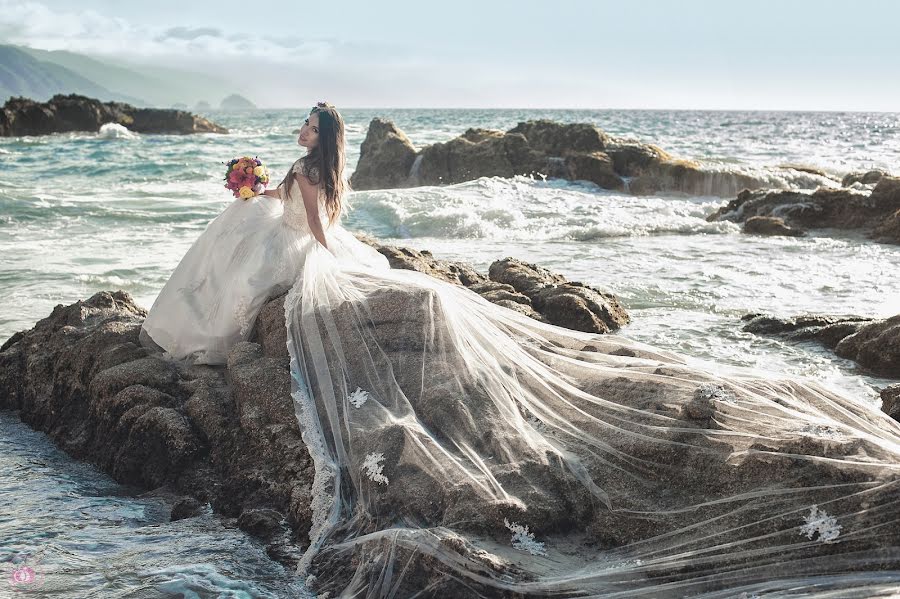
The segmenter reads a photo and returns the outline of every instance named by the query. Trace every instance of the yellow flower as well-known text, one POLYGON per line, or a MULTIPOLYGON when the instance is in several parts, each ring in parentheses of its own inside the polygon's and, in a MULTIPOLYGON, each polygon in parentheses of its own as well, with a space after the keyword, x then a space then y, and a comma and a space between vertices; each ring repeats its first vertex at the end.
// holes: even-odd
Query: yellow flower
POLYGON ((235 163, 232 168, 232 170, 237 170, 242 167, 240 163, 235 163))
POLYGON ((257 176, 261 176, 264 174, 265 170, 263 166, 258 166, 253 169, 253 174, 257 176))
POLYGON ((239 194, 241 198, 245 199, 249 199, 255 195, 253 191, 250 187, 246 186, 242 186, 239 190, 239 194))

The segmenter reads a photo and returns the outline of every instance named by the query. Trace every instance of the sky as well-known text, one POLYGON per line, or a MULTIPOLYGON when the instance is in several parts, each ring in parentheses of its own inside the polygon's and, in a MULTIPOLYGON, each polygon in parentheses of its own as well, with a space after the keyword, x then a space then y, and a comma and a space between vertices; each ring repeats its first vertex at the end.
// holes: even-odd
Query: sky
POLYGON ((0 40, 53 51, 63 49, 112 60, 180 67, 244 80, 240 92, 262 107, 306 106, 311 95, 345 107, 582 108, 900 111, 900 2, 889 0, 756 0, 752 2, 692 0, 555 0, 551 1, 459 0, 441 3, 413 0, 299 2, 295 0, 242 1, 158 0, 151 2, 92 0, 0 0, 0 40))

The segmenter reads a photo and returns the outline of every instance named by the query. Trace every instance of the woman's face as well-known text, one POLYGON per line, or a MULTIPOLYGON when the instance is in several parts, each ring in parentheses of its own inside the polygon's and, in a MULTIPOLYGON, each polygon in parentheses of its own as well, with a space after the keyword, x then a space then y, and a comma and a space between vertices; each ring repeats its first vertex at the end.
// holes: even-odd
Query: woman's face
POLYGON ((305 120, 300 130, 298 140, 298 144, 307 148, 312 149, 316 147, 318 143, 319 129, 319 117, 317 113, 311 113, 305 120))

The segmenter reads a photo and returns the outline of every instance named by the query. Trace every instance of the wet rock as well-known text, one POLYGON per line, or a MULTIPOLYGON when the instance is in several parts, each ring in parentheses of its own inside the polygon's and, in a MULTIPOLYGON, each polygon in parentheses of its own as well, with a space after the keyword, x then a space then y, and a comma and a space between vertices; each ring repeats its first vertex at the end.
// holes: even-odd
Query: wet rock
POLYGON ((563 276, 536 265, 509 258, 496 261, 490 265, 487 278, 468 264, 437 259, 429 252, 402 247, 381 245, 374 238, 364 235, 356 235, 363 241, 371 245, 388 258, 391 267, 419 271, 448 282, 466 287, 491 302, 522 313, 537 320, 585 332, 605 333, 616 330, 630 321, 625 309, 615 296, 579 282, 570 282, 563 276))
POLYGON ((170 520, 175 521, 188 518, 195 517, 202 515, 204 505, 199 501, 192 497, 185 497, 177 502, 172 508, 171 513, 170 520))
POLYGON ((367 134, 360 148, 361 155, 365 154, 368 159, 359 162, 356 169, 350 179, 350 185, 355 189, 366 189, 404 187, 410 170, 416 157, 416 150, 406 135, 391 122, 376 117, 370 122, 367 134))
POLYGON ((850 187, 857 183, 864 185, 876 185, 881 178, 889 174, 880 170, 871 170, 866 172, 857 172, 846 175, 841 182, 842 187, 850 187))
POLYGON ((724 220, 736 222, 746 222, 755 217, 770 217, 782 219, 787 226, 805 228, 861 229, 886 241, 893 241, 898 238, 894 233, 896 228, 895 214, 900 210, 900 178, 883 176, 870 193, 847 189, 820 188, 814 192, 793 191, 743 190, 734 199, 707 218, 709 222, 724 220))
POLYGON ((660 192, 678 192, 696 195, 733 195, 745 187, 767 187, 778 183, 778 177, 759 177, 737 171, 707 168, 696 162, 676 159, 654 145, 627 139, 614 138, 593 125, 584 123, 564 124, 546 120, 526 121, 507 131, 472 129, 449 141, 432 144, 416 152, 411 142, 392 123, 376 118, 371 123, 351 184, 356 189, 368 189, 453 184, 484 177, 512 177, 516 175, 534 175, 592 182, 603 188, 621 190, 636 194, 650 194, 660 192))
POLYGON ((842 339, 835 348, 835 352, 840 356, 853 360, 879 375, 892 378, 900 378, 900 315, 886 319, 874 321, 862 327, 854 333, 842 339))
MULTIPOLYGON (((246 508, 271 508, 285 514, 298 535, 309 529, 309 498, 312 465, 292 409, 287 367, 276 358, 265 356, 260 345, 245 342, 230 356, 233 370, 171 362, 134 344, 145 311, 125 292, 100 292, 66 307, 60 305, 31 329, 10 337, 0 352, 0 409, 18 409, 22 420, 47 434, 72 456, 89 461, 123 483, 149 489, 165 486, 181 496, 189 495, 204 506, 208 501, 219 514, 237 516, 246 508)), ((290 556, 296 553, 285 546, 273 549, 273 555, 290 556)), ((175 515, 193 513, 196 504, 188 501, 175 515)))
POLYGON ((898 210, 886 217, 872 232, 871 237, 877 241, 888 243, 900 244, 900 208, 898 210))
POLYGON ((900 384, 893 384, 881 390, 880 395, 882 402, 882 410, 887 414, 896 420, 900 421, 900 384))
POLYGON ((181 110, 167 109, 138 108, 122 102, 105 102, 75 94, 66 95, 56 94, 46 104, 22 97, 9 99, 0 111, 0 136, 42 135, 75 131, 97 132, 103 124, 110 123, 120 124, 135 132, 142 133, 173 133, 178 134, 201 133, 228 133, 227 129, 206 119, 181 110))
POLYGON ((748 314, 742 318, 746 323, 742 330, 759 334, 779 336, 794 341, 814 340, 835 351, 837 355, 855 361, 865 368, 879 375, 892 378, 900 378, 900 315, 885 319, 813 315, 785 319, 757 314, 748 314))
POLYGON ((743 229, 745 233, 764 235, 785 236, 803 236, 806 234, 804 231, 787 226, 781 218, 760 216, 755 216, 748 219, 745 223, 743 229))
POLYGON ((285 519, 283 515, 277 511, 272 509, 258 509, 253 508, 243 511, 238 519, 238 525, 240 529, 254 536, 267 540, 272 538, 284 532, 283 525, 285 519))
POLYGON ((534 309, 549 323, 584 332, 607 333, 618 329, 630 321, 628 314, 615 296, 587 286, 579 282, 570 282, 560 275, 536 265, 509 258, 493 262, 489 269, 490 280, 509 285, 520 294, 529 298, 534 309))

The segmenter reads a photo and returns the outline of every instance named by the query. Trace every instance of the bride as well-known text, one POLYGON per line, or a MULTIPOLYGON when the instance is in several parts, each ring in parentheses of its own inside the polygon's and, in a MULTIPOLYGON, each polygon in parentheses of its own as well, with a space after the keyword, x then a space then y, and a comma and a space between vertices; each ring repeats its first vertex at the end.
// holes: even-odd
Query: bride
POLYGON ((298 140, 309 149, 274 193, 249 203, 236 201, 208 226, 173 274, 147 318, 146 333, 170 353, 221 364, 230 346, 247 336, 261 302, 283 290, 294 409, 315 468, 311 491, 309 543, 298 567, 311 591, 332 597, 637 597, 874 596, 900 587, 900 425, 876 409, 810 381, 704 364, 614 335, 592 335, 548 325, 488 301, 466 289, 414 271, 387 268, 385 259, 339 226, 344 124, 333 106, 320 104, 311 112, 298 140))
POLYGON ((311 111, 301 127, 297 142, 308 152, 295 162, 278 187, 248 201, 238 198, 213 220, 188 250, 155 300, 141 329, 140 340, 145 346, 164 349, 174 359, 189 359, 195 364, 225 365, 227 352, 233 345, 249 336, 259 311, 267 298, 289 288, 296 278, 307 254, 326 249, 337 258, 347 259, 383 269, 388 268, 387 260, 373 248, 357 240, 339 222, 345 185, 341 178, 345 160, 343 119, 334 106, 320 101, 311 111))

